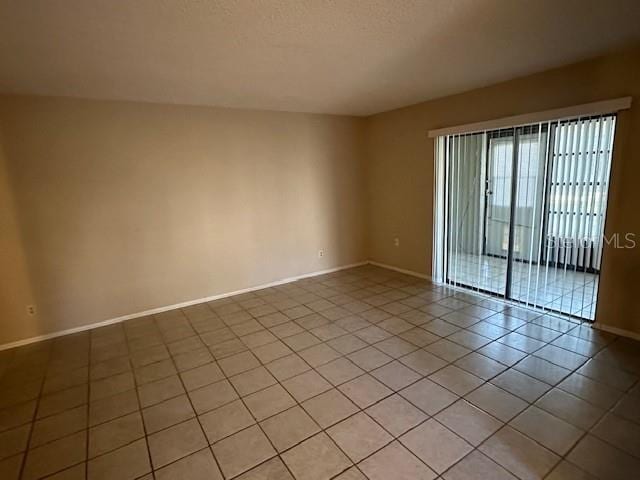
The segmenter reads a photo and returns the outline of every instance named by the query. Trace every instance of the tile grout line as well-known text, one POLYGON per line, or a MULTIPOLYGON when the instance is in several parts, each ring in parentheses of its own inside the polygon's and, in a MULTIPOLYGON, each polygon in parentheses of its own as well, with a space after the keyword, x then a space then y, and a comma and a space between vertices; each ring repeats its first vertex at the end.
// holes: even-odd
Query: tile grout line
MULTIPOLYGON (((85 470, 85 479, 89 480, 89 451, 91 432, 90 412, 91 398, 91 382, 92 360, 92 333, 89 333, 88 337, 89 337, 88 359, 87 376, 88 383, 87 390, 86 421, 87 421, 86 428, 85 453, 84 472, 85 470)), ((127 352, 129 351, 128 344, 127 346, 127 352)))
MULTIPOLYGON (((253 418, 256 423, 246 428, 247 429, 257 425, 260 430, 265 438, 267 438, 268 441, 276 455, 265 460, 263 463, 268 461, 276 457, 281 458, 280 453, 275 446, 258 421, 254 414, 247 406, 243 398, 239 393, 237 390, 236 386, 230 380, 230 376, 229 378, 227 374, 222 367, 219 367, 224 376, 224 377, 234 391, 238 398, 241 402, 244 407, 249 413, 253 418)), ((217 459, 215 455, 215 453, 213 453, 213 445, 209 443, 209 439, 200 423, 201 429, 202 429, 210 449, 212 452, 218 466, 223 475, 227 476, 226 475, 219 464, 217 459)), ((295 478, 289 468, 283 460, 281 460, 282 463, 293 478, 295 478)), ((249 469, 239 473, 239 474, 233 477, 229 477, 232 478, 241 475, 247 471, 249 471, 257 466, 258 465, 255 465, 249 469)), ((200 424, 199 417, 197 415, 198 421, 200 424)), ((214 442, 214 444, 218 442, 222 440, 217 440, 219 441, 214 442)), ((225 438, 230 438, 231 434, 230 436, 229 436, 225 438)), ((257 362, 260 362, 259 358, 257 362)), ((251 393, 255 393, 257 392, 253 392, 251 393)), ((235 435, 235 433, 233 434, 232 435, 235 435)), ((242 373, 244 372, 239 372, 242 373)), ((229 404, 231 403, 230 401, 229 404)), ((193 404, 192 407, 193 409, 193 404)))
MULTIPOLYGON (((137 406, 138 404, 138 412, 142 426, 147 453, 147 457, 151 471, 151 475, 155 480, 155 476, 151 454, 151 450, 149 444, 147 426, 143 414, 143 409, 138 388, 138 382, 134 373, 135 369, 132 361, 130 355, 128 355, 129 361, 129 365, 131 368, 131 373, 133 380, 134 386, 133 390, 135 391, 137 406)), ((139 437, 126 445, 130 445, 140 440, 139 437)), ((127 351, 130 352, 129 343, 130 342, 126 341, 127 347, 127 351)), ((117 451, 121 446, 110 451, 109 453, 117 451)), ((123 326, 125 339, 127 338, 126 331, 123 326)), ((131 413, 129 413, 118 418, 121 418, 131 413)), ((92 480, 88 477, 87 475, 87 480, 92 480)), ((87 460, 87 465, 89 464, 89 460, 87 460)), ((108 421, 110 422, 115 419, 112 419, 108 421)), ((102 455, 94 457, 98 458, 102 455)), ((105 425, 108 422, 104 422, 105 425)), ((144 474, 140 476, 147 475, 144 474)))
MULTIPOLYGON (((192 402, 191 398, 188 394, 188 391, 175 361, 174 357, 169 350, 169 357, 174 367, 178 373, 176 374, 182 386, 185 395, 193 412, 201 432, 204 438, 207 443, 207 447, 220 473, 222 474, 222 470, 217 458, 214 454, 205 431, 202 425, 198 414, 192 402)), ((193 328, 191 322, 180 308, 181 313, 186 319, 190 326, 193 328)), ((160 432, 179 424, 178 423, 159 430, 160 432)), ((151 462, 152 469, 154 473, 154 478, 156 469, 151 462)), ((175 462, 170 462, 170 463, 159 468, 165 467, 175 462)), ((182 457, 176 460, 176 462, 187 457, 182 457)), ((183 423, 191 420, 191 418, 184 421, 183 423)), ((155 316, 153 320, 155 324, 156 322, 155 316)), ((188 455, 194 454, 192 452, 188 455)), ((161 402, 157 404, 164 403, 161 402)), ((202 449, 197 451, 204 450, 202 449)))
MULTIPOLYGON (((531 356, 536 352, 541 349, 549 345, 552 345, 552 342, 556 340, 554 339, 553 339, 549 341, 543 341, 544 345, 537 350, 533 351, 529 353, 522 359, 518 361, 514 364, 510 366, 506 365, 507 370, 513 367, 519 363, 526 358, 527 358, 531 356)), ((475 349, 470 350, 468 353, 457 359, 452 360, 454 361, 449 361, 445 359, 443 360, 447 362, 445 366, 441 368, 445 368, 451 365, 455 365, 456 362, 461 359, 471 354, 472 353, 476 353, 482 346, 475 349)), ((399 357, 400 359, 401 357, 390 356, 391 360, 388 362, 373 369, 367 370, 361 375, 359 376, 362 376, 366 374, 371 375, 371 372, 386 365, 395 361, 399 361, 399 357)), ((347 359, 351 362, 351 359, 349 359, 349 355, 358 351, 360 350, 357 350, 353 351, 355 352, 350 352, 344 355, 341 351, 340 353, 339 351, 340 355, 338 358, 343 358, 347 359)), ((363 350, 372 346, 376 349, 376 350, 381 351, 380 349, 376 347, 377 344, 382 342, 377 342, 375 343, 366 345, 360 349, 361 350, 363 350)), ((320 343, 317 345, 321 345, 324 344, 328 346, 330 346, 328 342, 332 340, 333 339, 329 339, 325 340, 320 339, 320 343)), ((318 365, 315 366, 317 367, 312 367, 313 372, 314 371, 318 371, 316 369, 325 364, 329 363, 331 362, 325 362, 325 363, 318 365)), ((415 382, 421 381, 423 378, 427 378, 430 375, 434 373, 436 371, 432 372, 428 375, 426 376, 422 376, 424 375, 420 374, 421 378, 415 382)), ((402 338, 396 333, 392 333, 390 337, 388 338, 402 338)), ((304 348, 303 350, 293 351, 293 353, 288 355, 290 355, 294 354, 300 358, 298 353, 305 350, 304 348)), ((490 379, 486 380, 482 377, 483 382, 480 386, 490 382, 489 381, 492 377, 490 379)), ((491 343, 496 341, 499 339, 486 338, 490 341, 487 343, 491 343)), ((532 402, 526 401, 528 406, 530 407, 530 406, 535 404, 535 400, 532 402)), ((558 332, 559 334, 558 338, 567 334, 566 332, 558 332)), ((258 359, 260 365, 264 367, 266 365, 262 360, 258 359)), ((175 365, 174 355, 170 353, 171 360, 172 358, 172 363, 175 365)), ((572 374, 576 372, 582 365, 579 366, 572 370, 572 374)), ((587 358, 592 359, 598 351, 597 351, 592 355, 587 356, 587 358)), ((474 333, 476 334, 478 333, 471 331, 473 330, 468 330, 468 327, 464 327, 463 330, 469 331, 474 333)), ((353 333, 354 332, 348 331, 343 336, 344 336, 348 335, 353 333)), ((247 346, 248 349, 244 351, 248 351, 253 352, 252 348, 247 346)), ((332 388, 336 388, 341 384, 335 385, 337 384, 332 384, 332 388)), ((611 408, 609 411, 616 407, 614 406, 621 400, 618 400, 611 408)), ((413 324, 413 328, 420 328, 420 326, 418 325, 413 324)), ((313 332, 310 332, 310 329, 304 328, 303 326, 303 330, 305 330, 313 334, 313 332)), ((628 387, 627 392, 631 390, 633 388, 633 384, 632 386, 628 387)), ((282 337, 277 337, 278 339, 277 341, 282 341, 282 337)), ((419 347, 415 351, 419 350, 423 350, 423 347, 419 347)), ((397 393, 397 391, 393 389, 390 390, 395 393, 391 393, 393 394, 397 393)), ((329 320, 330 323, 333 323, 337 320, 329 320)), ((134 380, 137 386, 137 380, 134 375, 134 380)), ((276 382, 281 385, 280 381, 276 378, 276 382)), ((243 341, 237 335, 235 338, 241 340, 239 341, 243 341)), ((225 373, 225 377, 228 381, 231 377, 227 377, 225 373)), ((460 398, 465 398, 462 396, 458 396, 460 395, 456 394, 455 395, 460 398)), ((600 348, 600 350, 606 348, 606 345, 600 348)), ((570 350, 565 350, 572 353, 576 353, 578 352, 573 352, 570 350)), ((252 316, 254 320, 257 320, 257 317, 252 316)), ((361 411, 365 413, 363 408, 358 411, 361 411)), ((477 323, 484 320, 485 319, 480 319, 477 323)), ((183 372, 178 372, 177 374, 178 376, 183 372)), ((181 381, 184 388, 184 383, 182 382, 182 378, 180 378, 181 381)), ((358 315, 352 312, 351 311, 352 314, 357 316, 358 315)), ((296 400, 296 404, 301 406, 296 400)), ((552 385, 551 388, 556 388, 556 387, 552 385)), ((132 372, 132 376, 134 371, 135 373, 135 368, 132 372)), ((469 372, 471 375, 475 375, 473 373, 469 372)), ((374 325, 376 324, 373 324, 369 321, 370 324, 374 325)), ((526 322, 531 324, 531 321, 526 322)), ((511 333, 515 330, 510 330, 511 333)), ((38 403, 40 399, 41 398, 38 398, 38 403)), ((188 319, 190 323, 192 321, 188 319)), ((561 347, 557 347, 561 349, 563 348, 561 347)), ((498 363, 502 363, 499 360, 498 363)), ((505 422, 505 425, 509 424, 505 422)), ((325 432, 325 429, 321 430, 325 432)), ((576 442, 575 446, 579 442, 576 442)), ((448 338, 446 337, 440 337, 443 338, 448 338)), ((353 379, 358 378, 357 376, 353 379)), ((478 352, 481 356, 482 354, 478 352)), ((392 438, 394 438, 395 439, 396 438, 392 436, 392 438)), ((199 333, 196 334, 199 336, 199 333)), ((275 343, 275 341, 273 342, 270 343, 275 343)), ((402 317, 398 317, 396 318, 400 318, 402 317)), ((425 324, 421 324, 419 325, 423 325, 425 324)), ((369 327, 365 327, 363 328, 367 328, 369 327)), ((579 337, 575 337, 573 338, 577 338, 579 337)), ((197 368, 199 367, 195 367, 193 368, 197 368)), ((636 382, 634 384, 638 382, 636 380, 636 382)), ((167 400, 169 399, 165 399, 165 401, 167 400)), ((385 353, 386 355, 386 352, 382 352, 385 353)), ((546 362, 546 359, 542 359, 545 360, 546 362)), ((372 307, 375 308, 377 307, 372 307)), ((313 312, 316 313, 318 312, 313 312)), ((338 338, 340 337, 335 337, 338 338)), ((500 338, 502 337, 497 337, 500 338)), ((267 345, 269 344, 264 344, 267 345)), ((541 357, 536 357, 539 358, 541 357)), ((234 388, 235 390, 235 385, 234 388)), ((186 392, 186 387, 185 390, 186 392)), ((384 397, 387 398, 389 397, 384 397)), ((88 438, 87 441, 88 443, 88 438)))
MULTIPOLYGON (((21 462, 21 466, 19 472, 19 478, 23 478, 26 468, 26 466, 29 455, 30 449, 30 445, 33 433, 36 423, 38 419, 38 412, 40 407, 40 403, 42 398, 42 394, 44 387, 46 379, 46 373, 41 380, 41 383, 36 401, 36 405, 34 409, 32 420, 30 424, 28 437, 25 446, 24 454, 21 462)), ((47 357, 49 358, 51 354, 51 346, 47 347, 48 352, 47 357)))
MULTIPOLYGON (((388 398, 394 394, 400 393, 398 389, 397 391, 392 389, 393 391, 394 392, 390 395, 383 398, 371 405, 365 408, 369 408, 374 405, 378 403, 379 403, 387 398, 388 398)), ((408 385, 402 388, 406 388, 426 378, 428 378, 428 376, 424 376, 422 377, 411 384, 408 385)), ((366 413, 364 409, 359 409, 359 411, 354 414, 353 414, 346 418, 341 420, 342 421, 347 420, 345 419, 349 418, 354 415, 361 412, 366 413)), ((361 377, 367 374, 370 374, 371 371, 374 371, 372 370, 368 371, 367 371, 357 377, 354 377, 354 379, 361 377)), ((333 388, 338 388, 338 386, 348 382, 352 380, 347 380, 349 381, 344 382, 341 384, 337 385, 333 385, 333 388)), ((167 399, 166 399, 159 403, 154 405, 157 405, 164 402, 176 397, 172 397, 167 399)), ((535 402, 528 402, 528 401, 526 402, 530 405, 528 406, 534 405, 535 402)), ((483 384, 476 388, 476 389, 479 388, 486 383, 488 383, 488 381, 484 381, 483 384)), ((169 428, 171 428, 171 426, 167 427, 166 427, 158 431, 160 431, 165 430, 169 428)), ((173 425, 172 426, 188 421, 188 419, 173 425)), ((283 412, 279 412, 270 417, 266 417, 269 418, 271 418, 276 415, 283 412)), ((121 418, 124 416, 128 415, 130 414, 124 414, 124 415, 115 418, 121 418)), ((325 365, 328 363, 332 363, 330 362, 332 361, 319 365, 320 366, 325 365)), ((310 398, 314 398, 317 396, 322 395, 322 393, 319 394, 310 398)), ((427 415, 431 418, 436 416, 435 415, 431 416, 432 415, 427 415)), ((392 360, 392 361, 385 364, 386 365, 393 362, 395 360, 392 360)), ((504 422, 503 421, 504 425, 508 425, 508 422, 504 422)), ((451 392, 457 396, 459 396, 457 393, 453 392, 451 392)), ((263 389, 255 392, 252 393, 255 393, 264 390, 264 389, 263 389)), ((475 389, 467 393, 467 395, 473 391, 475 390, 475 389)), ((224 377, 228 380, 231 379, 228 377, 224 377)), ((464 396, 461 396, 460 399, 464 399, 464 396)), ((452 362, 446 366, 454 364, 452 362)), ((448 429, 449 428, 445 426, 447 425, 443 425, 444 427, 448 429)), ((314 371, 316 367, 312 367, 312 368, 314 371)), ((368 348, 368 345, 367 347, 363 347, 363 349, 368 348)), ((100 454, 102 455, 109 452, 104 452, 106 453, 100 454)), ((371 345, 369 346, 375 346, 375 344, 371 345)), ((266 418, 262 420, 262 421, 266 420, 266 418)), ((385 428, 381 425, 381 426, 383 429, 385 428)), ((394 440, 398 440, 395 438, 394 436, 394 440)), ((446 408, 448 407, 444 407, 443 410, 446 408)), ((438 420, 434 418, 434 420, 435 420, 437 421, 438 420)), ((265 389, 268 388, 270 387, 266 387, 265 389)), ((474 352, 471 352, 468 354, 472 353, 474 352)), ((418 426, 420 425, 416 425, 416 427, 418 426)), ((114 420, 112 419, 113 420, 108 420, 110 421, 114 420)), ((371 419, 374 420, 375 422, 375 419, 371 419)), ((436 371, 432 372, 435 373, 435 372, 436 371)), ((445 389, 447 388, 445 387, 444 387, 445 389)), ((301 407, 303 406, 301 405, 300 405, 301 407)), ((251 370, 246 370, 249 371, 251 370)), ((225 404, 226 405, 229 403, 225 404)), ((294 407, 289 407, 292 408, 294 407)), ((423 423, 425 422, 420 422, 423 423)), ((406 433, 409 431, 405 432, 406 433)), ((229 437, 224 437, 227 438, 229 437)), ((138 440, 133 440, 136 441, 138 440)), ((132 443, 134 442, 129 442, 132 443)), ((114 450, 109 450, 112 451, 114 450)), ((196 368, 198 368, 197 366, 196 368)), ((444 366, 443 368, 445 368, 444 366)), ((325 393, 324 391, 323 393, 325 393)), ((307 400, 309 400, 308 398, 307 400)), ((550 411, 549 413, 551 413, 550 411)), ((491 415, 490 413, 489 415, 491 415)), ((155 431, 154 433, 156 433, 155 431)), ((119 448, 121 448, 120 446, 119 448)), ((183 456, 182 458, 184 458, 183 456)), ((410 403, 410 400, 409 401, 410 403)))

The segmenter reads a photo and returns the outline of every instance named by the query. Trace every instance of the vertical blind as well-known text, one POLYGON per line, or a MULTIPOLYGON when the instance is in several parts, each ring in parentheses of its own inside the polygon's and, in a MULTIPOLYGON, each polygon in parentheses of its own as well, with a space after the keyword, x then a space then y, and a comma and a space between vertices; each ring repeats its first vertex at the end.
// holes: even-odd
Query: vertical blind
POLYGON ((436 259, 435 266, 447 283, 505 297, 531 306, 589 319, 594 317, 599 272, 601 267, 605 219, 616 117, 609 114, 472 133, 439 136, 436 142, 438 194, 436 198, 436 221, 440 224, 434 246, 441 258, 436 259))
POLYGON ((601 265, 602 241, 611 163, 615 117, 610 116, 567 122, 558 126, 553 149, 553 168, 551 176, 549 192, 549 235, 561 243, 582 242, 581 248, 567 249, 559 249, 557 262, 600 270, 601 265))

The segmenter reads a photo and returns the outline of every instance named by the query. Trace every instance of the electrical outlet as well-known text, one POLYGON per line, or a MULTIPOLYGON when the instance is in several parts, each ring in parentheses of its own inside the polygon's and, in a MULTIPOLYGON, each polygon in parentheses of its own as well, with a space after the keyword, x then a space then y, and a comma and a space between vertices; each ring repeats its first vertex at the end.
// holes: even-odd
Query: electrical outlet
POLYGON ((324 250, 322 249, 321 248, 318 252, 318 258, 320 258, 324 257, 324 250))
POLYGON ((29 316, 33 316, 36 315, 36 309, 35 305, 27 305, 26 309, 27 313, 29 316))
POLYGON ((399 237, 395 237, 394 240, 394 245, 395 247, 399 247, 400 245, 400 241, 399 237))

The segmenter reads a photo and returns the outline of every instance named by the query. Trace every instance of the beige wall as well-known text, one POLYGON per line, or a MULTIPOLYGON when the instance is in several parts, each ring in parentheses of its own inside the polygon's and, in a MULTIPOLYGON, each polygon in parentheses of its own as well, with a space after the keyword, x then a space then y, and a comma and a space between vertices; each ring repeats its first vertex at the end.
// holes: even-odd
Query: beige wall
POLYGON ((24 338, 25 332, 32 331, 37 328, 35 317, 26 316, 26 306, 34 303, 32 290, 29 281, 27 264, 16 212, 15 203, 11 192, 7 161, 3 148, 2 137, 0 134, 0 344, 5 343, 1 340, 24 338))
MULTIPOLYGON (((367 125, 367 144, 369 176, 369 253, 372 260, 427 274, 431 273, 433 170, 434 147, 432 140, 427 138, 427 131, 439 127, 451 126, 630 95, 634 96, 632 109, 620 114, 616 138, 607 226, 607 234, 633 232, 640 238, 640 72, 640 49, 543 73, 369 117, 367 125), (400 247, 394 247, 393 237, 400 237, 400 247)), ((600 301, 596 320, 613 327, 640 332, 640 241, 635 249, 605 249, 602 271, 600 301)))
MULTIPOLYGON (((370 259, 429 275, 431 269, 433 144, 425 134, 430 129, 629 95, 634 95, 634 108, 620 115, 615 149, 607 233, 640 233, 640 203, 636 195, 640 178, 640 49, 361 119, 345 117, 52 98, 0 96, 0 344, 11 342, 150 309, 253 286, 287 277, 370 259), (34 318, 26 315, 26 304, 36 304, 38 313, 34 318), (320 248, 325 250, 325 258, 316 257, 320 248), (394 237, 400 238, 400 247, 393 246, 394 237)), ((640 247, 632 250, 607 249, 604 257, 598 322, 640 333, 640 247)))
POLYGON ((364 120, 347 117, 31 97, 0 97, 0 125, 3 134, 0 170, 0 344, 101 321, 110 318, 262 284, 279 279, 365 260, 365 183, 363 146, 364 120), (38 315, 26 316, 26 304, 37 304, 38 315), (319 260, 317 250, 324 249, 326 255, 319 260))

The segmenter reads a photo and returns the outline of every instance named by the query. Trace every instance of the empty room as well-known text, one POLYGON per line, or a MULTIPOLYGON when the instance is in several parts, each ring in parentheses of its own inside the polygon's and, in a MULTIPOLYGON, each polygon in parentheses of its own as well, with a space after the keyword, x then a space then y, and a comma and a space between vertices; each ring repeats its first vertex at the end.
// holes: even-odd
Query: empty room
POLYGON ((633 0, 0 0, 0 479, 115 480, 629 480, 640 477, 640 5, 633 0))

